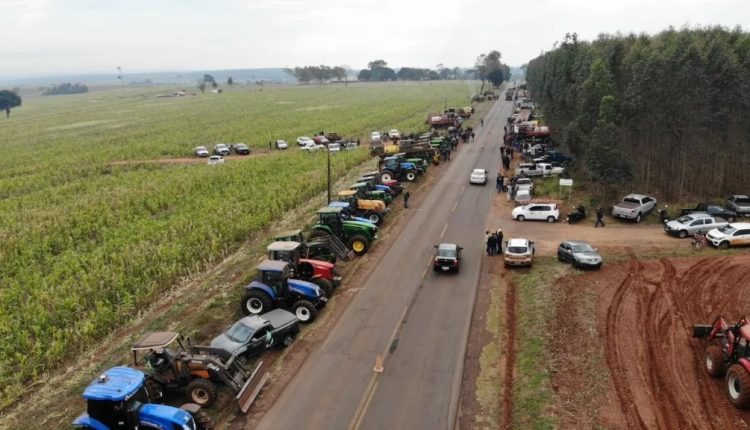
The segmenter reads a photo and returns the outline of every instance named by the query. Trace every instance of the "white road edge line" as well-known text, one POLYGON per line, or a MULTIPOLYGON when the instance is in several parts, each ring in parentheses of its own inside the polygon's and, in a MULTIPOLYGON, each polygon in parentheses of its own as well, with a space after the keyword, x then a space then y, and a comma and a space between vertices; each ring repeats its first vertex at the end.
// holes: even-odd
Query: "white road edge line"
POLYGON ((448 223, 446 223, 440 235, 441 240, 443 238, 448 226, 448 223))

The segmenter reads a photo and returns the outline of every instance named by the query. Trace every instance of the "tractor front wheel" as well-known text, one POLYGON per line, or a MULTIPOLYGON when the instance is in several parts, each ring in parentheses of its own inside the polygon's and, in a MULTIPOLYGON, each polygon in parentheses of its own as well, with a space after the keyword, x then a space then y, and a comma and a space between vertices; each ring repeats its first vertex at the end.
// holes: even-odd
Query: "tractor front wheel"
POLYGON ((416 172, 410 171, 408 172, 407 172, 405 177, 407 181, 411 182, 415 181, 417 176, 416 172))
POLYGON ((350 241, 350 247, 356 255, 364 255, 367 251, 369 247, 369 241, 364 236, 360 235, 355 235, 350 241))
POLYGON ((713 377, 718 377, 723 376, 726 372, 726 363, 722 349, 720 345, 711 345, 706 348, 704 367, 707 374, 713 377))
POLYGON ((244 314, 247 315, 260 315, 273 309, 273 300, 264 291, 258 290, 252 290, 246 294, 242 301, 241 307, 244 314))
POLYGON ((320 287, 323 292, 325 297, 330 298, 333 294, 333 286, 329 280, 322 278, 317 278, 310 281, 319 287, 320 287))
POLYGON ((368 219, 374 224, 378 225, 380 224, 382 220, 382 216, 380 214, 373 212, 372 212, 368 215, 368 219))
POLYGON ((187 385, 186 392, 187 398, 191 401, 203 407, 209 407, 213 405, 217 398, 217 390, 215 385, 209 380, 199 378, 194 380, 187 385))
POLYGON ((294 304, 293 308, 295 316, 303 323, 307 324, 313 322, 317 314, 317 310, 313 304, 309 301, 305 300, 299 300, 294 304))
POLYGON ((728 369, 725 381, 727 394, 732 404, 739 409, 747 409, 750 405, 750 375, 746 369, 740 364, 734 364, 728 369))

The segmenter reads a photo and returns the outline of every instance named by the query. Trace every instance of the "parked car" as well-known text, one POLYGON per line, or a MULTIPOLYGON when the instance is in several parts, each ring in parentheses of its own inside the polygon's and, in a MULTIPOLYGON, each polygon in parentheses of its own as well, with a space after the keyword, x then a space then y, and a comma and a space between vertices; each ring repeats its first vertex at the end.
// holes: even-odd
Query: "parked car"
POLYGON ((341 151, 341 147, 339 143, 329 143, 327 147, 329 152, 337 152, 341 151))
POLYGON ((512 218, 517 221, 532 220, 545 220, 551 223, 557 221, 559 218, 559 209, 557 204, 551 203, 533 203, 527 205, 516 207, 512 210, 512 218))
POLYGON ((209 165, 222 164, 223 164, 225 160, 223 156, 217 155, 213 155, 209 157, 208 162, 209 165))
POLYGON ((247 316, 236 322, 223 333, 214 338, 209 345, 213 348, 222 349, 233 355, 249 357, 257 355, 276 345, 289 346, 300 330, 299 321, 294 314, 283 309, 274 309, 264 314, 247 316))
POLYGON ((370 140, 371 143, 380 143, 382 142, 382 138, 381 133, 376 131, 371 133, 370 140))
POLYGON ((388 134, 388 136, 391 140, 400 138, 401 136, 400 132, 396 129, 391 129, 388 134))
POLYGON ((680 215, 686 215, 697 212, 703 213, 707 213, 708 215, 715 216, 722 218, 729 222, 733 222, 737 219, 737 214, 736 212, 722 207, 718 205, 713 205, 705 203, 698 203, 695 208, 689 208, 681 209, 680 215))
POLYGON ((541 169, 543 173, 543 176, 557 176, 562 174, 566 171, 564 167, 556 166, 550 163, 537 163, 537 168, 541 169))
POLYGON ((699 233, 706 233, 711 230, 725 226, 728 224, 724 219, 714 217, 706 213, 692 213, 666 223, 665 230, 668 234, 682 238, 699 233))
POLYGON ((329 141, 324 135, 317 135, 313 137, 314 144, 315 143, 321 145, 326 145, 330 142, 329 141))
POLYGON ((746 216, 750 216, 750 197, 746 195, 734 195, 727 199, 727 205, 729 209, 735 211, 739 215, 746 216))
POLYGON ((617 218, 634 220, 636 223, 641 221, 643 217, 654 209, 657 203, 654 198, 640 194, 630 194, 625 196, 621 202, 613 206, 612 215, 617 218))
POLYGON ((230 152, 230 149, 228 145, 224 144, 216 144, 213 151, 215 155, 227 156, 230 152))
POLYGON ((531 191, 526 189, 519 189, 521 190, 517 190, 515 196, 514 201, 521 204, 529 204, 533 196, 531 191))
POLYGON ((474 169, 470 176, 470 184, 480 184, 485 185, 488 181, 488 171, 485 169, 474 169))
POLYGON ((520 178, 516 179, 516 189, 517 191, 522 190, 528 190, 532 192, 534 188, 534 184, 531 178, 526 177, 524 178, 520 178))
POLYGON ((306 136, 301 136, 296 139, 297 144, 300 146, 306 146, 311 143, 314 143, 314 141, 308 137, 306 136))
POLYGON ((534 248, 534 242, 529 241, 528 239, 520 238, 515 238, 508 240, 504 252, 504 263, 505 267, 514 266, 526 266, 531 267, 533 262, 534 248))
POLYGON ((242 143, 238 143, 232 146, 236 154, 241 155, 249 155, 251 151, 249 147, 246 144, 242 143))
POLYGON ((324 149, 327 148, 323 145, 314 143, 315 142, 311 142, 306 145, 300 148, 301 150, 310 152, 314 152, 318 150, 324 149))
POLYGON ((446 272, 450 271, 459 272, 461 261, 461 256, 463 248, 456 244, 450 243, 442 243, 435 246, 436 250, 433 265, 434 272, 446 272))
POLYGON ((288 147, 288 145, 286 141, 282 140, 276 140, 275 143, 276 148, 279 149, 287 149, 288 147))
POLYGON ((205 146, 199 146, 194 149, 195 156, 203 158, 205 157, 209 157, 209 152, 205 146))
POLYGON ((570 262, 574 267, 583 268, 592 268, 599 269, 603 263, 603 259, 596 249, 586 242, 584 241, 579 241, 574 240, 562 242, 559 246, 557 252, 557 259, 562 262, 570 262))
POLYGON ((741 223, 730 223, 723 227, 712 230, 708 232, 707 237, 708 242, 722 249, 727 249, 730 247, 746 245, 750 245, 750 223, 743 222, 741 223))

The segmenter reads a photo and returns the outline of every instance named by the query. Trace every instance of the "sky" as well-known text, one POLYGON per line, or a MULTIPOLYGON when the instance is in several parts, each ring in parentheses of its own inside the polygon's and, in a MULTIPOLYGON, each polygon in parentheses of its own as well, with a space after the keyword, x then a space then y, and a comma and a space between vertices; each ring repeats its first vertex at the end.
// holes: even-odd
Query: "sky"
POLYGON ((76 0, 0 0, 4 31, 0 43, 0 79, 90 73, 114 73, 119 65, 124 73, 139 72, 237 69, 313 65, 346 66, 356 69, 365 67, 370 60, 383 59, 392 67, 472 66, 477 56, 495 49, 502 53, 502 61, 516 67, 549 50, 569 32, 577 32, 580 40, 592 40, 602 33, 656 33, 670 26, 722 25, 731 28, 739 25, 747 32, 750 28, 750 5, 747 0, 528 0, 511 2, 500 0, 76 0))

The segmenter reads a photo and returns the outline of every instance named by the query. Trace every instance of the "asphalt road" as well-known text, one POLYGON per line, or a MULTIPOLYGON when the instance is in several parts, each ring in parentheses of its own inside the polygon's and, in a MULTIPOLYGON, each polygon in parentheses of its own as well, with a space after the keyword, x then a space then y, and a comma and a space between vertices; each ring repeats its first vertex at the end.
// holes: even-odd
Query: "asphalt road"
POLYGON ((489 214, 500 153, 497 149, 502 138, 505 119, 511 112, 511 103, 499 100, 484 117, 484 126, 476 129, 477 137, 474 143, 464 144, 419 207, 412 206, 409 210, 416 211, 320 348, 313 351, 256 428, 265 429, 452 429, 455 421, 465 347, 483 251, 484 229, 489 214), (464 260, 459 274, 439 274, 432 271, 433 245, 440 242, 454 242, 464 247, 464 260), (468 185, 469 174, 474 167, 490 170, 490 183, 484 186, 468 185), (373 369, 378 353, 385 358, 383 373, 375 373, 373 369))

